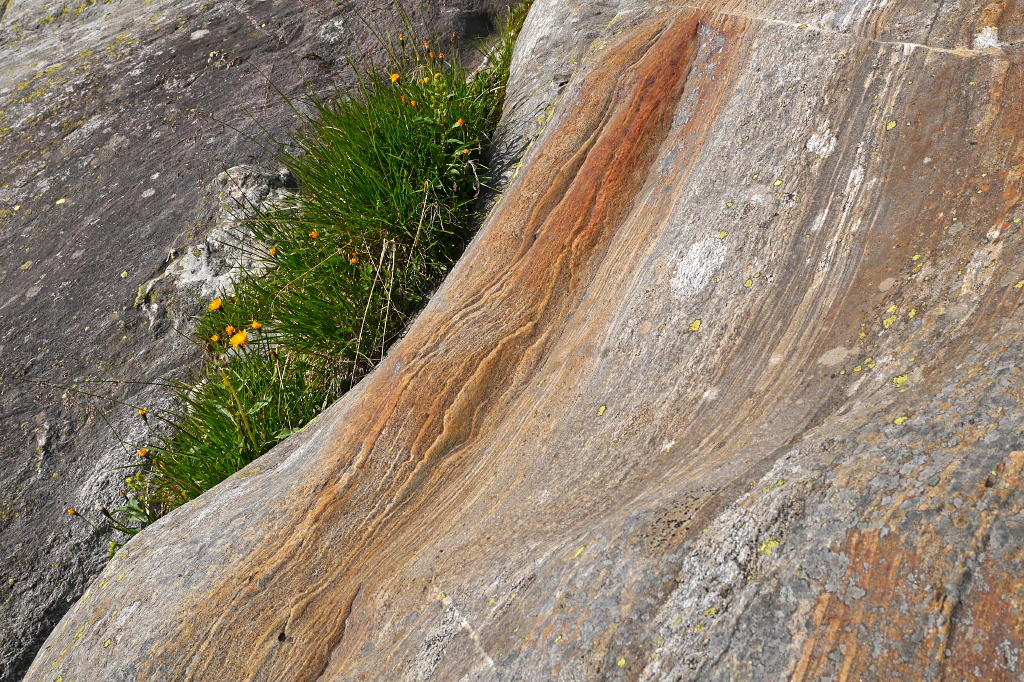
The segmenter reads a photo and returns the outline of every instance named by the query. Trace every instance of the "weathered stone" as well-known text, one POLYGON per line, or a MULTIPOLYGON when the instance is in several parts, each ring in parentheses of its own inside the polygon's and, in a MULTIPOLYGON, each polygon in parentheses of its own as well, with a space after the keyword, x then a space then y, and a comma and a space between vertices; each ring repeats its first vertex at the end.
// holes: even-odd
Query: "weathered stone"
MULTIPOLYGON (((514 87, 510 111, 539 112, 560 96, 540 135, 528 119, 508 124, 521 141, 537 137, 477 239, 406 336, 374 372, 304 432, 131 541, 50 637, 29 674, 79 679, 800 680, 825 679, 1023 680, 1024 445, 1020 419, 1024 278, 1021 12, 1011 4, 890 2, 655 5, 623 0, 598 16, 591 3, 538 0, 534 10, 548 22, 587 17, 542 50, 544 55, 586 55, 578 63, 532 76, 528 53, 517 56, 515 79, 538 78, 536 87, 514 87), (550 88, 547 73, 567 73, 565 87, 550 88)), ((547 28, 531 19, 522 46, 539 49, 547 28)))
MULTIPOLYGON (((323 1, 248 0, 123 2, 0 0, 0 358, 0 488, 5 492, 0 509, 0 681, 19 680, 46 635, 105 562, 107 542, 63 510, 72 506, 98 520, 94 505, 117 506, 122 465, 135 462, 134 449, 149 437, 149 426, 135 414, 135 407, 167 407, 166 384, 197 358, 199 349, 180 334, 199 300, 223 284, 230 268, 211 233, 221 208, 217 175, 240 164, 273 167, 265 131, 282 141, 298 122, 275 88, 293 98, 345 75, 347 54, 359 59, 382 55, 369 30, 401 30, 390 1, 338 5, 323 1), (186 287, 164 277, 169 253, 191 253, 197 245, 201 256, 178 258, 175 265, 198 266, 186 287)), ((434 12, 440 34, 477 29, 493 15, 492 2, 461 0, 434 12)))

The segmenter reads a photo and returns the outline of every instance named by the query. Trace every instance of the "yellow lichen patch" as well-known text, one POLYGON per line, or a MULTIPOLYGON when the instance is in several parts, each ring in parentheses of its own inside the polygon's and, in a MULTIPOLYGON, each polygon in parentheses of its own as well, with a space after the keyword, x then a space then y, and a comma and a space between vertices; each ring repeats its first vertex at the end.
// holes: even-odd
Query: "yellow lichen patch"
POLYGON ((598 409, 597 414, 599 416, 603 416, 606 410, 606 406, 605 405, 601 405, 598 409))
POLYGON ((586 546, 583 546, 575 552, 572 556, 572 559, 576 559, 580 556, 582 555, 586 548, 586 546))
POLYGON ((722 230, 718 235, 719 240, 720 239, 724 239, 728 236, 728 232, 724 230, 722 230))
POLYGON ((872 369, 876 366, 876 362, 871 358, 870 357, 865 359, 864 364, 868 369, 872 369))
POLYGON ((780 179, 777 179, 773 184, 773 186, 779 186, 784 182, 780 179))
POLYGON ((743 286, 747 288, 751 287, 753 283, 752 279, 748 279, 744 282, 743 286))
POLYGON ((701 319, 695 319, 688 327, 689 331, 695 332, 700 330, 702 322, 701 319))
POLYGON ((859 372, 862 370, 862 366, 860 365, 858 365, 853 368, 854 373, 855 372, 859 372))
POLYGON ((907 421, 910 418, 906 416, 900 416, 893 420, 894 425, 900 425, 907 421))
POLYGON ((897 320, 897 317, 894 315, 890 316, 890 317, 883 319, 883 327, 886 329, 890 328, 897 320))
POLYGON ((617 663, 618 667, 623 667, 626 665, 626 661, 624 658, 620 658, 617 663))
POLYGON ((888 308, 886 312, 891 314, 891 313, 895 312, 898 308, 898 306, 894 304, 888 308))
POLYGON ((913 261, 917 261, 923 257, 919 254, 915 254, 912 258, 913 261))
POLYGON ((1020 280, 1015 284, 1013 288, 1016 289, 1020 290, 1018 289, 1024 288, 1024 280, 1020 280))
POLYGON ((896 120, 892 120, 887 123, 885 127, 886 127, 886 130, 890 131, 894 129, 897 125, 897 121, 896 120))
POLYGON ((916 309, 912 308, 908 313, 908 317, 910 318, 914 318, 916 314, 916 309))
POLYGON ((892 383, 897 387, 901 387, 908 379, 908 374, 902 374, 896 376, 892 378, 892 383))
POLYGON ((780 545, 780 542, 770 538, 764 541, 758 546, 757 550, 759 554, 769 555, 771 551, 780 545))
POLYGON ((717 611, 717 607, 712 606, 704 611, 703 614, 705 616, 712 616, 716 615, 717 611))

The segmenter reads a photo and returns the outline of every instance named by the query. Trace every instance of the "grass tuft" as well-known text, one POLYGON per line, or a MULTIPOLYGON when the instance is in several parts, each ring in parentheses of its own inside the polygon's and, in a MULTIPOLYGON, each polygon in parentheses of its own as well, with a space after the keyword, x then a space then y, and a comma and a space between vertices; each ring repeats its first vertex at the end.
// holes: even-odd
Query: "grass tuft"
POLYGON ((153 427, 151 442, 139 447, 140 460, 126 479, 125 505, 105 515, 113 528, 129 535, 223 480, 302 427, 373 368, 460 255, 471 236, 475 202, 488 179, 484 158, 501 112, 514 44, 531 2, 512 8, 495 44, 485 52, 482 68, 470 74, 441 46, 403 34, 390 46, 390 64, 356 69, 355 85, 329 99, 313 99, 280 162, 296 179, 298 190, 292 197, 245 220, 249 236, 236 240, 256 264, 240 274, 232 294, 215 299, 197 322, 196 339, 207 351, 207 361, 174 387, 178 410, 156 416, 139 415, 153 427))

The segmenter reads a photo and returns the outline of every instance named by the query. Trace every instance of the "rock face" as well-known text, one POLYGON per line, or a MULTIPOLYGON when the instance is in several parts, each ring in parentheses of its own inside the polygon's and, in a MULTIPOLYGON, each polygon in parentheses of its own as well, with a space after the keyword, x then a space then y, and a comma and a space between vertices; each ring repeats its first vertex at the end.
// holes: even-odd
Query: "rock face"
MULTIPOLYGON (((167 406, 164 383, 197 358, 198 350, 179 333, 187 330, 189 318, 231 271, 211 232, 234 191, 277 192, 287 182, 238 167, 257 165, 274 168, 261 127, 282 141, 297 119, 274 89, 294 97, 344 75, 346 57, 380 56, 369 30, 398 30, 397 16, 388 0, 337 6, 334 2, 270 0, 103 2, 80 0, 0 0, 0 358, 0 570, 0 681, 19 681, 48 632, 104 564, 108 543, 64 510, 72 506, 98 519, 93 505, 117 506, 121 465, 133 462, 135 447, 150 434, 134 408, 167 406)), ((469 36, 488 29, 494 16, 492 2, 459 0, 433 12, 438 33, 469 36)))
POLYGON ((107 680, 524 680, 1024 679, 1024 505, 1023 322, 1024 277, 1021 11, 1014 3, 894 2, 654 4, 537 0, 518 50, 508 124, 509 146, 534 141, 474 244, 406 336, 371 375, 307 429, 211 492, 156 524, 123 549, 47 640, 26 679, 107 680))

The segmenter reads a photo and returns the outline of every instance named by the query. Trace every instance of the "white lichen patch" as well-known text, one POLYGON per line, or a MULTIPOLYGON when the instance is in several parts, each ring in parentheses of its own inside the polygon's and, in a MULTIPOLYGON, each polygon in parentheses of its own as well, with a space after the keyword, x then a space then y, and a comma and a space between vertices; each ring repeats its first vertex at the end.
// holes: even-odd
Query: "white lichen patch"
POLYGON ((999 47, 1001 43, 998 38, 998 29, 994 26, 986 26, 981 29, 979 33, 975 35, 973 42, 973 49, 978 50, 982 50, 999 47))
POLYGON ((678 258, 672 278, 669 283, 671 291, 674 297, 681 300, 688 299, 703 290, 712 280, 714 275, 725 259, 727 249, 725 240, 719 238, 717 234, 690 245, 688 251, 678 258))

